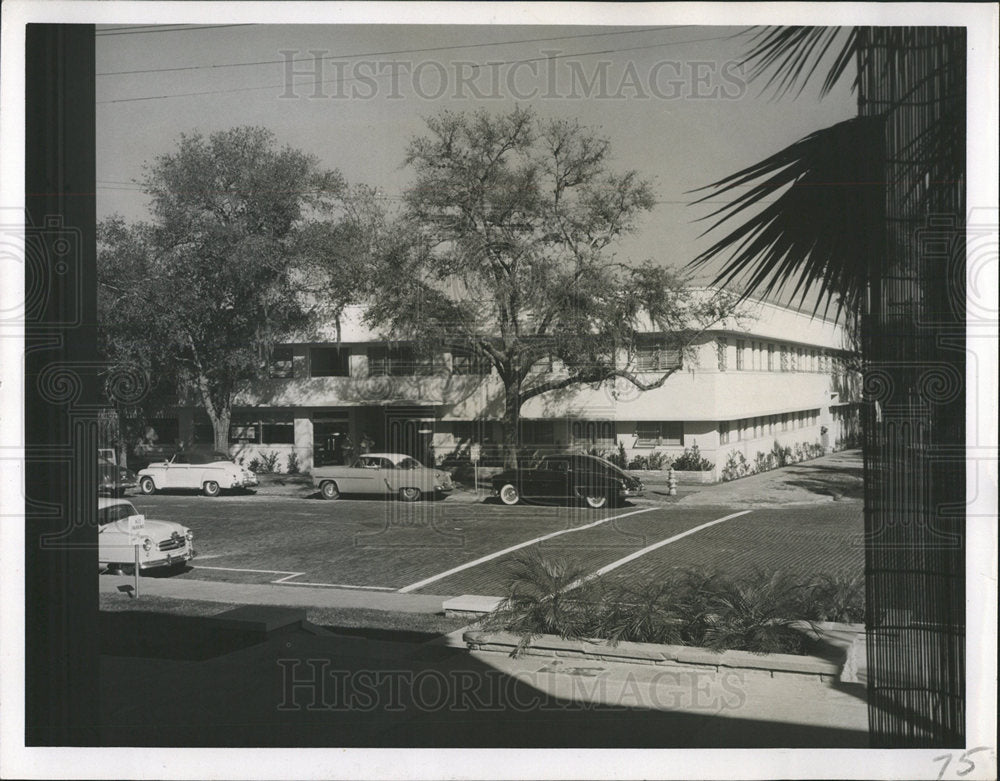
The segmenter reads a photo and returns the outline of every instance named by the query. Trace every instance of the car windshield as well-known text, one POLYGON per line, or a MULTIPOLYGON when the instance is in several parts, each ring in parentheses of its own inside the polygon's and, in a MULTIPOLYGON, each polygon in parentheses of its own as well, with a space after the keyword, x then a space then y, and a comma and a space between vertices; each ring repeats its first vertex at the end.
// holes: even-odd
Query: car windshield
POLYGON ((100 527, 138 514, 135 508, 129 503, 121 503, 98 509, 98 520, 100 527))
POLYGON ((422 468, 422 463, 411 457, 407 457, 400 460, 397 465, 397 468, 403 470, 413 470, 422 468))

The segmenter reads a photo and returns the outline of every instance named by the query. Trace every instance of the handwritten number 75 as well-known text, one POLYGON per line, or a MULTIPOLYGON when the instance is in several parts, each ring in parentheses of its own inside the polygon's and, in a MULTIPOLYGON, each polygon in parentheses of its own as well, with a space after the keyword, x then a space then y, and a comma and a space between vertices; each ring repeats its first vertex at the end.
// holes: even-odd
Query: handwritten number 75
MULTIPOLYGON (((971 755, 988 749, 988 747, 980 746, 965 752, 958 758, 955 773, 958 777, 963 777, 967 775, 975 769, 975 763, 969 758, 971 755), (958 769, 960 765, 965 765, 964 769, 958 769)), ((933 761, 943 761, 939 775, 937 777, 938 781, 942 780, 953 758, 953 754, 946 754, 934 758, 933 761)))

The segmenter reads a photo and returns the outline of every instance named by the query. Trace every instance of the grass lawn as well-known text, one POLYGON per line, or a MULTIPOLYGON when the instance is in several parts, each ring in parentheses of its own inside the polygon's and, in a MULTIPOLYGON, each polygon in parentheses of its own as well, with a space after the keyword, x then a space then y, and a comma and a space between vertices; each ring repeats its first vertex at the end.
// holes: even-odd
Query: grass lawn
MULTIPOLYGON (((438 614, 410 613, 359 608, 310 608, 306 609, 307 619, 312 623, 337 633, 376 639, 409 642, 423 642, 470 624, 468 619, 448 618, 438 614)), ((236 604, 167 598, 155 596, 142 596, 137 600, 125 599, 115 594, 100 594, 100 610, 110 612, 139 611, 191 616, 213 616, 242 605, 236 604)))

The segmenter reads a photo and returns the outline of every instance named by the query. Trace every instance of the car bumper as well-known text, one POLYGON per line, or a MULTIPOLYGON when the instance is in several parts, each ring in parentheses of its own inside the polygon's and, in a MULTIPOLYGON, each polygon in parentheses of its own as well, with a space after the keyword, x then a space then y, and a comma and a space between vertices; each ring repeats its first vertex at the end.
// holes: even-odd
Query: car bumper
POLYGON ((256 476, 249 478, 240 478, 233 481, 231 488, 245 488, 256 487, 259 485, 259 481, 256 476))
POLYGON ((148 560, 144 562, 140 562, 140 570, 144 570, 175 566, 182 564, 194 558, 196 554, 194 550, 171 552, 160 558, 148 560))

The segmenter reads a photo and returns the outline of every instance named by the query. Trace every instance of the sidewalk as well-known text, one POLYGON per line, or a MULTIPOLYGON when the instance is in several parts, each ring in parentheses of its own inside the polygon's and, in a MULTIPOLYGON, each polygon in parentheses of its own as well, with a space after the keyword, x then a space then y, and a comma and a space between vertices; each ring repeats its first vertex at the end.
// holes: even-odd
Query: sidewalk
POLYGON ((835 501, 857 502, 863 500, 863 467, 861 450, 841 452, 728 482, 696 487, 678 502, 682 505, 724 505, 736 507, 757 507, 813 504, 835 501))

